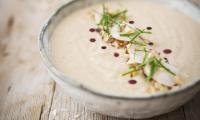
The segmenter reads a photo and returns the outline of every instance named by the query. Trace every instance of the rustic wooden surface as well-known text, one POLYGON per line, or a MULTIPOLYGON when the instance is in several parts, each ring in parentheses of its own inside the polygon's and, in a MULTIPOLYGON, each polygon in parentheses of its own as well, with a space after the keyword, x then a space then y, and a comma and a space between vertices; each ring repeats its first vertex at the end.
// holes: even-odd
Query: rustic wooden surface
MULTIPOLYGON (((91 112, 84 107, 79 105, 71 100, 70 96, 66 96, 62 89, 50 78, 45 69, 41 61, 38 49, 37 41, 37 37, 41 26, 51 13, 55 9, 69 0, 0 0, 0 120, 70 120, 120 120, 122 119, 105 116, 97 113, 91 112)), ((195 98, 184 106, 173 112, 157 117, 148 120, 200 120, 200 92, 195 98)), ((190 0, 199 6, 200 4, 200 0, 190 0)))

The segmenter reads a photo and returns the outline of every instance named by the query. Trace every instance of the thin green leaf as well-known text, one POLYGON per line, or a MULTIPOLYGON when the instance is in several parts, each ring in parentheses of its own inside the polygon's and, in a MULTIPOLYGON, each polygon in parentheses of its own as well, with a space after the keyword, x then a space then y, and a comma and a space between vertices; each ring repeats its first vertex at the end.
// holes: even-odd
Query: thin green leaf
POLYGON ((112 15, 112 17, 116 18, 120 16, 122 17, 126 17, 127 10, 122 10, 124 11, 120 11, 112 15))
POLYGON ((140 42, 135 40, 130 42, 133 44, 135 44, 141 46, 146 46, 146 43, 142 42, 140 42))
POLYGON ((122 19, 126 19, 126 16, 127 10, 116 12, 118 13, 112 14, 114 13, 109 13, 107 7, 106 9, 105 5, 103 5, 103 12, 102 17, 99 24, 98 25, 102 26, 105 32, 109 34, 110 32, 110 27, 115 23, 118 21, 120 21, 122 19))
POLYGON ((147 81, 149 81, 153 79, 153 77, 158 70, 159 66, 159 64, 157 63, 158 62, 154 60, 149 63, 150 67, 150 73, 147 78, 147 81))
POLYGON ((128 68, 130 69, 126 72, 121 75, 124 76, 125 76, 134 72, 136 72, 142 70, 142 66, 138 65, 139 66, 128 68))
POLYGON ((147 58, 148 54, 147 52, 149 52, 145 49, 147 48, 144 48, 145 56, 144 56, 142 64, 144 64, 147 58))
POLYGON ((136 32, 132 32, 134 33, 125 33, 119 35, 122 37, 129 37, 134 36, 138 33, 136 32))
POLYGON ((125 76, 134 72, 135 69, 132 68, 130 69, 121 75, 124 76, 125 76))
POLYGON ((171 74, 175 76, 177 75, 169 69, 161 63, 161 60, 156 59, 156 60, 161 67, 171 74))

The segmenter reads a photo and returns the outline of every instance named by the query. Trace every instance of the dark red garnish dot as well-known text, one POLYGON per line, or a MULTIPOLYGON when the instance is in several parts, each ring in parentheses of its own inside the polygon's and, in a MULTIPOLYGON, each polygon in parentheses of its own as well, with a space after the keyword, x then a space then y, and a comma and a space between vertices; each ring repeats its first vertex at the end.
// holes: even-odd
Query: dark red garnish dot
POLYGON ((138 82, 135 80, 129 80, 129 82, 128 80, 129 84, 136 84, 138 82))
POLYGON ((115 58, 116 57, 119 57, 119 53, 114 53, 115 58))
POLYGON ((152 30, 152 27, 147 27, 147 30, 152 30))
POLYGON ((91 38, 90 41, 91 42, 95 42, 97 40, 95 38, 91 38))
POLYGON ((168 54, 172 53, 172 50, 170 49, 166 49, 162 51, 164 52, 162 53, 168 54))
POLYGON ((106 49, 107 47, 106 46, 102 46, 101 49, 106 49))
POLYGON ((153 42, 149 42, 148 45, 153 46, 155 44, 153 42))
POLYGON ((94 28, 90 28, 89 31, 91 32, 95 32, 95 29, 94 28))
POLYGON ((96 32, 100 33, 101 32, 101 28, 97 28, 96 31, 96 32))
POLYGON ((132 21, 129 21, 129 24, 134 24, 136 22, 132 21))

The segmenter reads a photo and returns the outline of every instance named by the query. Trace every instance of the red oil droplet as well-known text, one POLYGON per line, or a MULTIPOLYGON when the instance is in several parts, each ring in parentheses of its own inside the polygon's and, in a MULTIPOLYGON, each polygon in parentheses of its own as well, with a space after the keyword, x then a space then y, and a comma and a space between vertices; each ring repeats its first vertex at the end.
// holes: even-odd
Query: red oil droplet
POLYGON ((107 47, 106 46, 102 46, 101 49, 106 49, 107 47))
POLYGON ((152 30, 152 27, 147 27, 147 30, 152 30))
POLYGON ((95 32, 95 29, 94 28, 90 28, 89 31, 91 32, 95 32))
POLYGON ((128 80, 129 84, 136 84, 138 82, 135 80, 129 80, 129 82, 128 80))
POLYGON ((90 41, 91 42, 95 42, 97 40, 95 38, 91 38, 90 41))
POLYGON ((149 42, 148 45, 153 46, 155 44, 153 42, 149 42))
POLYGON ((119 53, 114 53, 115 58, 116 57, 119 57, 119 53))
POLYGON ((136 22, 132 21, 129 21, 129 24, 134 24, 136 22))
POLYGON ((162 53, 168 54, 172 53, 172 50, 170 49, 166 49, 162 51, 164 52, 162 53))

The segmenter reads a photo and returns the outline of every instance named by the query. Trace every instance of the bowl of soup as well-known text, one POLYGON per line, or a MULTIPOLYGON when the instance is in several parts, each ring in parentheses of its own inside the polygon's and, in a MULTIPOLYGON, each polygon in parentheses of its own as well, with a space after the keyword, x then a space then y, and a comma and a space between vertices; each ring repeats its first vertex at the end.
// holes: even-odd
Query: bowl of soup
POLYGON ((200 50, 199 46, 200 42, 200 10, 190 3, 176 0, 172 1, 158 0, 154 0, 150 1, 146 0, 91 0, 73 0, 61 6, 48 20, 43 27, 39 37, 39 45, 41 54, 44 62, 50 74, 60 86, 64 88, 64 92, 78 102, 86 106, 93 111, 112 116, 126 118, 148 118, 172 111, 179 107, 188 101, 199 91, 200 81, 199 82, 200 74, 200 50))

